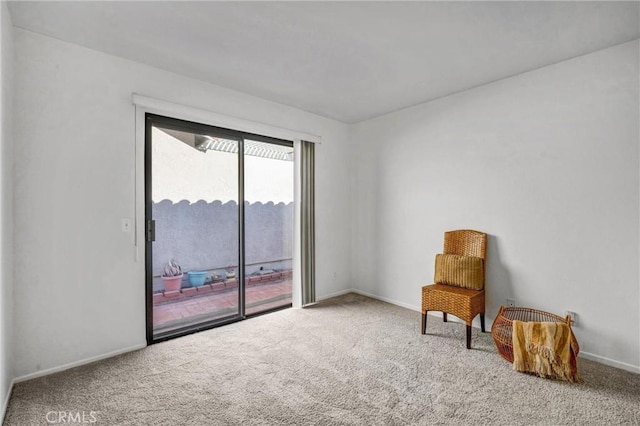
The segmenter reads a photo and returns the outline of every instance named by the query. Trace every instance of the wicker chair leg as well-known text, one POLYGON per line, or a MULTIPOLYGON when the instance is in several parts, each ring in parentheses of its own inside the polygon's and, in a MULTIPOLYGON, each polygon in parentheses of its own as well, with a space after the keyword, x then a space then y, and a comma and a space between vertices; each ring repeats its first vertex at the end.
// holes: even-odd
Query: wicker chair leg
POLYGON ((485 315, 484 313, 480 313, 481 326, 481 330, 484 334, 486 332, 485 329, 485 315))
POLYGON ((445 312, 443 312, 443 322, 447 322, 448 318, 447 317, 447 313, 445 312))
POLYGON ((421 326, 421 334, 426 334, 426 327, 427 317, 426 312, 424 312, 422 313, 421 326))
POLYGON ((467 325, 466 328, 466 345, 467 349, 471 349, 471 339, 472 327, 469 325, 467 325))

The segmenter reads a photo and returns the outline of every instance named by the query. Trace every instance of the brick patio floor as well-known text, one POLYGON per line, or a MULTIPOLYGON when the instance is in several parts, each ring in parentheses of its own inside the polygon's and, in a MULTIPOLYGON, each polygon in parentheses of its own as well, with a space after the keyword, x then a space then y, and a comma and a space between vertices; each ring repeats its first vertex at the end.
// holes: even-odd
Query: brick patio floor
MULTIPOLYGON (((164 332, 169 330, 233 315, 238 314, 238 291, 236 287, 223 291, 218 291, 154 305, 153 310, 153 317, 154 333, 164 332)), ((291 304, 291 296, 292 280, 287 278, 268 282, 246 285, 246 314, 251 314, 286 305, 291 304)))

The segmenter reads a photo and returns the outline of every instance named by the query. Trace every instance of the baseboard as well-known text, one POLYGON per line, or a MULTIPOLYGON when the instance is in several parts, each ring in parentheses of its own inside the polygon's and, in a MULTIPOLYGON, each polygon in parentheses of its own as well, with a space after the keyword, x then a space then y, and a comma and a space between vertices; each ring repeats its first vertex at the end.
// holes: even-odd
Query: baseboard
POLYGON ((80 366, 88 364, 115 356, 141 349, 147 346, 145 343, 100 355, 55 367, 24 375, 14 379, 14 383, 17 383, 56 373, 80 366))
POLYGON ((640 374, 640 366, 636 366, 626 363, 615 360, 605 357, 582 351, 579 351, 578 357, 593 361, 598 363, 617 368, 628 371, 633 373, 640 374))
POLYGON ((421 307, 419 306, 412 305, 392 299, 380 296, 370 293, 357 289, 351 289, 349 292, 355 293, 375 299, 392 304, 398 306, 414 311, 421 312, 421 307))
POLYGON ((15 378, 11 380, 8 392, 2 407, 2 411, 0 413, 0 424, 4 424, 4 421, 9 401, 11 397, 14 385, 16 382, 15 378))
POLYGON ((341 291, 322 296, 317 297, 316 300, 317 302, 328 299, 344 295, 350 293, 358 292, 354 289, 347 289, 345 290, 341 290, 341 291))

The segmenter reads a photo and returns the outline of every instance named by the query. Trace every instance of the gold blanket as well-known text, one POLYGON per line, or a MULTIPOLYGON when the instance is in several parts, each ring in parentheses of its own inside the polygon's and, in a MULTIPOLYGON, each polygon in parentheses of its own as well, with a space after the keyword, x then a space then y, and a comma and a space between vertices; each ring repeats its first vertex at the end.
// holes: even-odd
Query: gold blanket
POLYGON ((545 378, 556 378, 572 382, 581 382, 577 370, 577 361, 575 351, 572 342, 572 330, 566 323, 554 322, 524 322, 515 320, 513 324, 512 338, 514 358, 513 370, 532 373, 545 378))

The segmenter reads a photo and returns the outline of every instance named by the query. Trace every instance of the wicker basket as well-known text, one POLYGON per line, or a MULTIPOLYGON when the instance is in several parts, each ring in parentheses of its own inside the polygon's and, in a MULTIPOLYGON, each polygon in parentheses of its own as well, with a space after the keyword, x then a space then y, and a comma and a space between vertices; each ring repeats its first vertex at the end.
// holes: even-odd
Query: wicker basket
MULTIPOLYGON (((491 333, 500 355, 512 364, 513 360, 512 331, 512 322, 516 320, 528 322, 532 321, 539 322, 563 322, 570 326, 570 317, 564 318, 557 315, 542 311, 528 308, 516 307, 508 307, 502 306, 492 326, 491 333)), ((576 356, 579 351, 578 343, 572 332, 572 345, 575 349, 576 356)))

